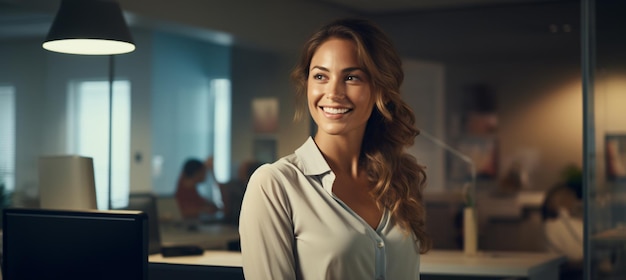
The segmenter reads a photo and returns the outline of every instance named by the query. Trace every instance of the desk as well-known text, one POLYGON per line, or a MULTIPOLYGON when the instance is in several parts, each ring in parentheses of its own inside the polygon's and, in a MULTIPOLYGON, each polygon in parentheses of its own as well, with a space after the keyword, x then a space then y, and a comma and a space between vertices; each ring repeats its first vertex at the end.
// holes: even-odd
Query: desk
POLYGON ((185 245, 192 244, 200 246, 206 250, 226 250, 228 242, 239 239, 238 228, 232 225, 215 223, 217 224, 199 224, 193 225, 194 230, 190 230, 188 225, 160 225, 160 229, 162 244, 166 246, 173 245, 185 245))
POLYGON ((626 227, 620 226, 615 228, 600 232, 592 236, 592 250, 595 255, 594 260, 597 264, 596 265, 603 274, 610 275, 605 278, 610 279, 626 279, 626 266, 623 265, 626 263, 626 227))
POLYGON ((203 255, 199 256, 164 257, 160 254, 154 254, 149 256, 149 280, 205 280, 209 279, 232 280, 243 280, 242 260, 240 252, 220 251, 206 250, 203 255))
MULTIPOLYGON (((425 280, 430 276, 436 277, 449 276, 457 278, 468 277, 491 277, 495 278, 518 277, 534 280, 558 280, 559 266, 566 261, 563 256, 546 253, 498 252, 479 253, 475 256, 465 256, 462 251, 433 250, 421 257, 420 273, 425 280)), ((210 273, 217 273, 224 276, 214 279, 243 279, 241 254, 237 252, 221 251, 205 251, 204 255, 200 256, 169 257, 165 258, 160 255, 151 255, 149 259, 151 271, 160 270, 158 271, 174 270, 186 272, 184 279, 206 279, 210 273), (192 272, 198 272, 197 276, 192 272)), ((171 278, 151 278, 151 280, 170 279, 183 279, 183 277, 171 278)))
POLYGON ((181 265, 197 265, 204 266, 208 265, 212 266, 231 267, 235 267, 242 268, 242 257, 240 252, 206 250, 202 256, 191 256, 169 257, 164 257, 160 254, 153 254, 149 256, 149 263, 156 263, 177 264, 181 265))
POLYGON ((597 234, 593 235, 592 239, 593 241, 606 242, 622 242, 626 243, 626 227, 621 226, 623 227, 618 227, 597 233, 597 234))
POLYGON ((565 257, 559 255, 547 253, 513 252, 480 252, 475 256, 467 256, 461 251, 432 250, 421 258, 420 272, 424 275, 468 276, 477 277, 520 277, 532 280, 555 280, 559 279, 559 266, 565 262, 565 257))

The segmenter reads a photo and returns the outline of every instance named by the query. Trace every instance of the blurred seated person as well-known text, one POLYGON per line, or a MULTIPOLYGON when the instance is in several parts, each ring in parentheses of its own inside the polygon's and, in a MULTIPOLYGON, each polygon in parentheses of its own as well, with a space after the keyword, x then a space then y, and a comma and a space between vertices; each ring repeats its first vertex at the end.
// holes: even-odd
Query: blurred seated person
POLYGON ((582 279, 583 253, 583 221, 582 216, 583 212, 581 200, 578 198, 575 190, 567 184, 559 184, 548 191, 542 206, 543 226, 547 244, 548 250, 552 252, 564 255, 567 259, 566 264, 562 267, 561 274, 561 279, 582 279))
POLYGON ((224 222, 229 224, 238 225, 239 219, 239 215, 243 198, 249 178, 257 168, 264 163, 253 160, 249 160, 241 163, 238 169, 237 177, 229 182, 223 184, 219 184, 223 202, 224 222))
POLYGON ((215 215, 219 210, 215 203, 206 199, 199 194, 198 189, 198 185, 206 180, 207 171, 212 170, 212 160, 208 160, 206 164, 199 160, 195 159, 188 159, 184 164, 177 184, 175 196, 182 217, 186 220, 200 219, 207 216, 215 215))

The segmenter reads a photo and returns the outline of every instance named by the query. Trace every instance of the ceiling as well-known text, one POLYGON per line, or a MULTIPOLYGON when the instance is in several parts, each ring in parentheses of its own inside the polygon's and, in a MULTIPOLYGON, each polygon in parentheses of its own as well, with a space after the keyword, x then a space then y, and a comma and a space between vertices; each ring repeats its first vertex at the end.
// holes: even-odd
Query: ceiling
MULTIPOLYGON (((482 59, 481 55, 495 56, 504 49, 503 57, 516 51, 519 53, 532 51, 533 56, 547 49, 558 50, 557 53, 578 51, 569 47, 578 44, 579 39, 576 32, 568 34, 551 32, 550 28, 555 24, 559 27, 570 23, 575 32, 579 15, 577 0, 299 0, 315 6, 326 6, 327 10, 342 10, 348 13, 371 16, 381 22, 394 38, 401 38, 404 44, 399 48, 404 55, 428 57, 441 60, 482 59), (573 9, 564 10, 560 3, 571 2, 573 9), (542 12, 537 12, 527 4, 540 4, 542 12), (459 42, 463 42, 462 52, 458 46, 459 42)), ((19 37, 45 36, 53 18, 52 14, 60 1, 44 0, 0 0, 0 39, 8 40, 19 37)), ((260 42, 273 42, 267 39, 260 42)))
MULTIPOLYGON (((448 10, 463 9, 475 7, 488 7, 527 3, 556 2, 560 0, 304 0, 318 4, 331 6, 357 14, 365 15, 386 16, 403 13, 438 10, 448 10)), ((0 38, 26 37, 31 36, 45 34, 51 23, 53 17, 49 11, 55 10, 60 1, 40 0, 24 0, 20 1, 12 0, 0 0, 0 38)))
MULTIPOLYGON (((401 13, 422 11, 429 10, 443 10, 467 8, 504 5, 528 3, 549 2, 553 2, 556 0, 321 0, 323 2, 342 7, 360 14, 373 14, 378 15, 394 13, 401 13)), ((320 0, 312 0, 319 2, 320 0)))
POLYGON ((38 36, 47 32, 53 19, 53 15, 43 12, 39 12, 35 10, 12 5, 0 2, 0 39, 5 38, 14 38, 38 36))

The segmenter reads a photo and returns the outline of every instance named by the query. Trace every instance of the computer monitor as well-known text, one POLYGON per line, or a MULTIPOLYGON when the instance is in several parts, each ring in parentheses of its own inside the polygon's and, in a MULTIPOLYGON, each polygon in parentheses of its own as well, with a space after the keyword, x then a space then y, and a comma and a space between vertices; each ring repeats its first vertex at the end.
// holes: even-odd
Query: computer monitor
POLYGON ((64 279, 68 280, 89 279, 122 279, 135 280, 148 278, 148 227, 146 215, 140 211, 123 211, 119 210, 107 211, 90 210, 92 211, 7 208, 3 213, 3 280, 40 279, 64 279))
POLYGON ((129 195, 129 203, 125 210, 134 210, 141 211, 147 214, 148 218, 149 238, 149 254, 161 254, 166 257, 173 256, 200 255, 204 254, 204 249, 200 246, 192 244, 177 244, 163 245, 160 232, 159 217, 157 207, 157 197, 151 193, 134 193, 129 195))
POLYGON ((155 195, 150 193, 133 193, 129 195, 128 206, 123 209, 126 210, 135 210, 144 212, 148 216, 149 242, 149 254, 154 254, 161 253, 161 240, 159 224, 159 218, 157 210, 157 199, 155 195))

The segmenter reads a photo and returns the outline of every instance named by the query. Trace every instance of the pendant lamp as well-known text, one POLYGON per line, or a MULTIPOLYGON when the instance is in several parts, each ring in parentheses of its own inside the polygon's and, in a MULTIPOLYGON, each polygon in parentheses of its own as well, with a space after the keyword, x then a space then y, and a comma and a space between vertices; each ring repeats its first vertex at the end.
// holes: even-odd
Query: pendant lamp
POLYGON ((57 13, 47 36, 43 44, 43 48, 55 52, 71 54, 88 55, 110 55, 127 53, 135 50, 135 46, 119 5, 115 0, 62 0, 60 7, 57 13))
POLYGON ((47 50, 60 53, 83 55, 109 55, 109 112, 108 155, 108 209, 112 209, 112 166, 113 102, 114 68, 114 55, 128 53, 135 50, 135 46, 119 5, 115 0, 62 0, 49 32, 42 46, 47 50))

